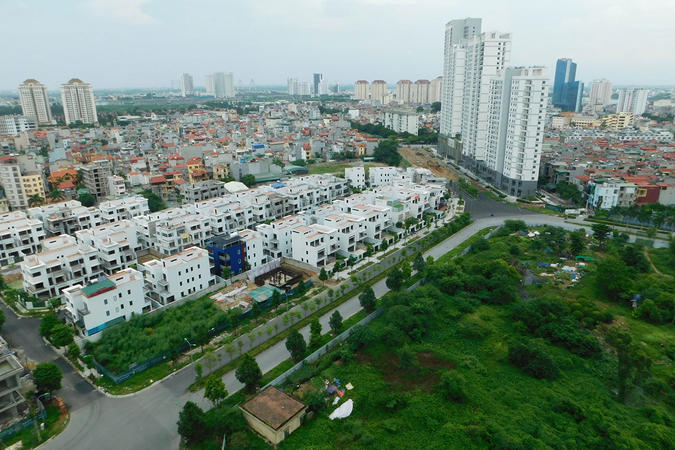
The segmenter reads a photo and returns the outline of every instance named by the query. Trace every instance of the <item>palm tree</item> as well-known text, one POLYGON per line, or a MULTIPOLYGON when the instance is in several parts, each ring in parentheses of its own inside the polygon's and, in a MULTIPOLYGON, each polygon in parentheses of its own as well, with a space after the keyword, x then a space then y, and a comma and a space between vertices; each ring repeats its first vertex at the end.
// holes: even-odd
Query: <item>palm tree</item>
POLYGON ((28 202, 29 207, 38 206, 44 203, 44 199, 38 194, 34 194, 29 197, 28 202))
POLYGON ((56 189, 52 189, 48 195, 48 196, 52 201, 59 200, 64 198, 64 196, 63 192, 58 189, 54 188, 56 189))

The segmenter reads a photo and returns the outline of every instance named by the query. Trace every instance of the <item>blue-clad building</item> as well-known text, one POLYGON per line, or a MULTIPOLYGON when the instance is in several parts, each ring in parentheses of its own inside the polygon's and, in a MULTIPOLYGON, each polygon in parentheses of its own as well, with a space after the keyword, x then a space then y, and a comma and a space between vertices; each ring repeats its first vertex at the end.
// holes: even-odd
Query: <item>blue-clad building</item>
POLYGON ((206 247, 213 265, 214 274, 221 275, 224 267, 229 267, 232 275, 240 274, 245 268, 245 244, 237 233, 229 235, 224 234, 215 236, 207 242, 206 247))
POLYGON ((559 108, 563 111, 572 112, 577 112, 581 111, 583 90, 583 83, 575 80, 576 74, 577 64, 568 58, 557 59, 554 81, 552 101, 553 105, 559 108))

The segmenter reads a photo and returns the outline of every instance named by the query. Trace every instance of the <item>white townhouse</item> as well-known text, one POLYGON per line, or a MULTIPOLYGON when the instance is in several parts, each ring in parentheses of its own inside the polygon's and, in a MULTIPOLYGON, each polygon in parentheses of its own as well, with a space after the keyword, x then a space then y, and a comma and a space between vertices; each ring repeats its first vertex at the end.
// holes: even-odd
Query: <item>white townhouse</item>
POLYGON ((159 260, 155 259, 144 263, 139 266, 145 277, 146 294, 151 300, 162 305, 166 305, 206 289, 216 282, 212 274, 207 250, 197 247, 191 247, 181 252, 159 260))
POLYGON ((348 180, 351 186, 357 188, 361 189, 366 187, 366 183, 365 168, 361 166, 362 167, 355 167, 345 168, 345 179, 348 180))
POLYGON ((264 252, 268 260, 284 257, 292 257, 293 252, 292 237, 292 233, 295 228, 306 224, 306 220, 304 215, 292 215, 274 221, 267 224, 261 224, 256 228, 263 236, 263 244, 264 252))
POLYGON ((238 232, 238 233, 245 245, 245 258, 248 265, 249 269, 255 269, 265 264, 267 260, 264 250, 263 241, 263 235, 259 232, 247 229, 243 230, 238 232))
POLYGON ((106 274, 110 275, 132 265, 137 263, 137 254, 142 248, 138 240, 137 229, 136 225, 131 220, 121 220, 121 221, 109 223, 93 228, 77 231, 75 235, 78 242, 92 247, 96 249, 98 254, 102 269, 106 274))
POLYGON ((50 236, 65 234, 72 234, 76 231, 101 225, 103 222, 100 211, 94 207, 84 207, 78 200, 69 200, 69 201, 46 205, 28 209, 27 213, 29 217, 43 222, 46 234, 50 236))
POLYGON ((331 228, 323 225, 315 224, 298 226, 292 230, 292 258, 318 268, 322 267, 330 263, 338 249, 338 232, 335 228, 331 228))
POLYGON ((150 214, 150 212, 147 199, 139 195, 135 195, 106 201, 99 203, 98 208, 100 212, 102 220, 105 222, 115 222, 140 216, 150 214))
POLYGON ((144 297, 144 282, 142 274, 134 269, 128 268, 85 286, 78 284, 63 290, 67 318, 75 325, 82 330, 82 334, 87 337, 99 333, 110 326, 125 320, 129 320, 135 315, 139 315, 150 309, 149 301, 144 297))
POLYGON ((13 211, 0 214, 0 267, 17 262, 25 256, 39 251, 40 241, 45 237, 44 226, 41 221, 33 219, 29 219, 23 211, 13 211))
POLYGON ((78 284, 96 281, 103 273, 96 249, 86 244, 78 244, 74 236, 67 235, 61 235, 42 240, 42 252, 25 257, 21 264, 21 270, 23 277, 23 287, 27 293, 42 299, 46 299, 61 296, 62 289, 78 284))

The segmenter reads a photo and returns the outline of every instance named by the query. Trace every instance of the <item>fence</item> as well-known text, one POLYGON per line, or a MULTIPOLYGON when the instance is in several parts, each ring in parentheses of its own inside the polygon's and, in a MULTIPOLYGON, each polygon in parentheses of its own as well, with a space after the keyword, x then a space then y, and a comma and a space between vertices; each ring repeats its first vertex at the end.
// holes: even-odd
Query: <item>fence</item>
MULTIPOLYGON (((103 367, 92 355, 92 362, 98 371, 111 379, 115 384, 119 384, 129 379, 135 375, 144 371, 172 357, 172 352, 166 352, 168 353, 161 354, 142 362, 132 364, 128 370, 124 372, 116 374, 103 367)), ((208 331, 207 333, 210 338, 220 333, 229 327, 229 323, 214 328, 208 331)), ((179 354, 190 349, 190 345, 186 342, 175 349, 173 354, 179 354)))
POLYGON ((346 340, 352 333, 356 326, 361 325, 365 325, 381 315, 384 310, 380 308, 369 315, 350 328, 346 330, 308 356, 288 370, 270 382, 265 387, 272 385, 279 386, 286 382, 286 380, 305 365, 314 362, 327 353, 340 343, 346 340))
MULTIPOLYGON (((32 417, 28 417, 0 431, 0 440, 4 440, 9 438, 13 436, 19 432, 27 428, 34 426, 35 421, 32 417)), ((47 416, 46 410, 43 408, 37 413, 36 418, 41 422, 45 420, 47 416)))
MULTIPOLYGON (((423 251, 428 245, 433 246, 443 241, 470 223, 468 220, 460 221, 458 228, 453 230, 451 228, 438 229, 402 248, 398 249, 377 264, 366 267, 352 275, 364 278, 355 280, 347 279, 333 295, 322 293, 295 306, 265 323, 255 328, 245 335, 239 336, 231 342, 202 357, 198 361, 203 367, 203 376, 207 376, 219 367, 228 363, 244 353, 254 348, 290 328, 317 310, 356 288, 361 282, 377 277, 388 270, 404 258, 410 257, 419 251, 423 251)), ((160 363, 170 357, 170 354, 163 354, 137 364, 120 374, 113 374, 102 366, 92 357, 95 368, 118 384, 160 363)), ((231 324, 226 324, 217 328, 215 332, 209 332, 210 337, 215 335, 227 328, 231 324)), ((175 350, 180 353, 190 348, 186 344, 175 350)), ((294 288, 285 294, 290 297, 296 293, 294 288)), ((309 289, 313 284, 309 280, 305 285, 309 289)))

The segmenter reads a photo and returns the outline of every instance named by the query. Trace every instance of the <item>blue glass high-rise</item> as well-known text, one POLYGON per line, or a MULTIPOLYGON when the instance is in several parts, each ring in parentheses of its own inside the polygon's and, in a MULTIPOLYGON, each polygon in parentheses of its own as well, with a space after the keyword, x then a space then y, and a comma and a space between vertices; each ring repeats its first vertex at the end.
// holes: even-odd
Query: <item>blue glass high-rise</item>
POLYGON ((552 101, 553 105, 560 108, 564 111, 569 111, 573 112, 580 111, 582 103, 581 99, 583 91, 583 83, 575 80, 577 64, 568 58, 562 58, 557 60, 554 82, 552 101))

